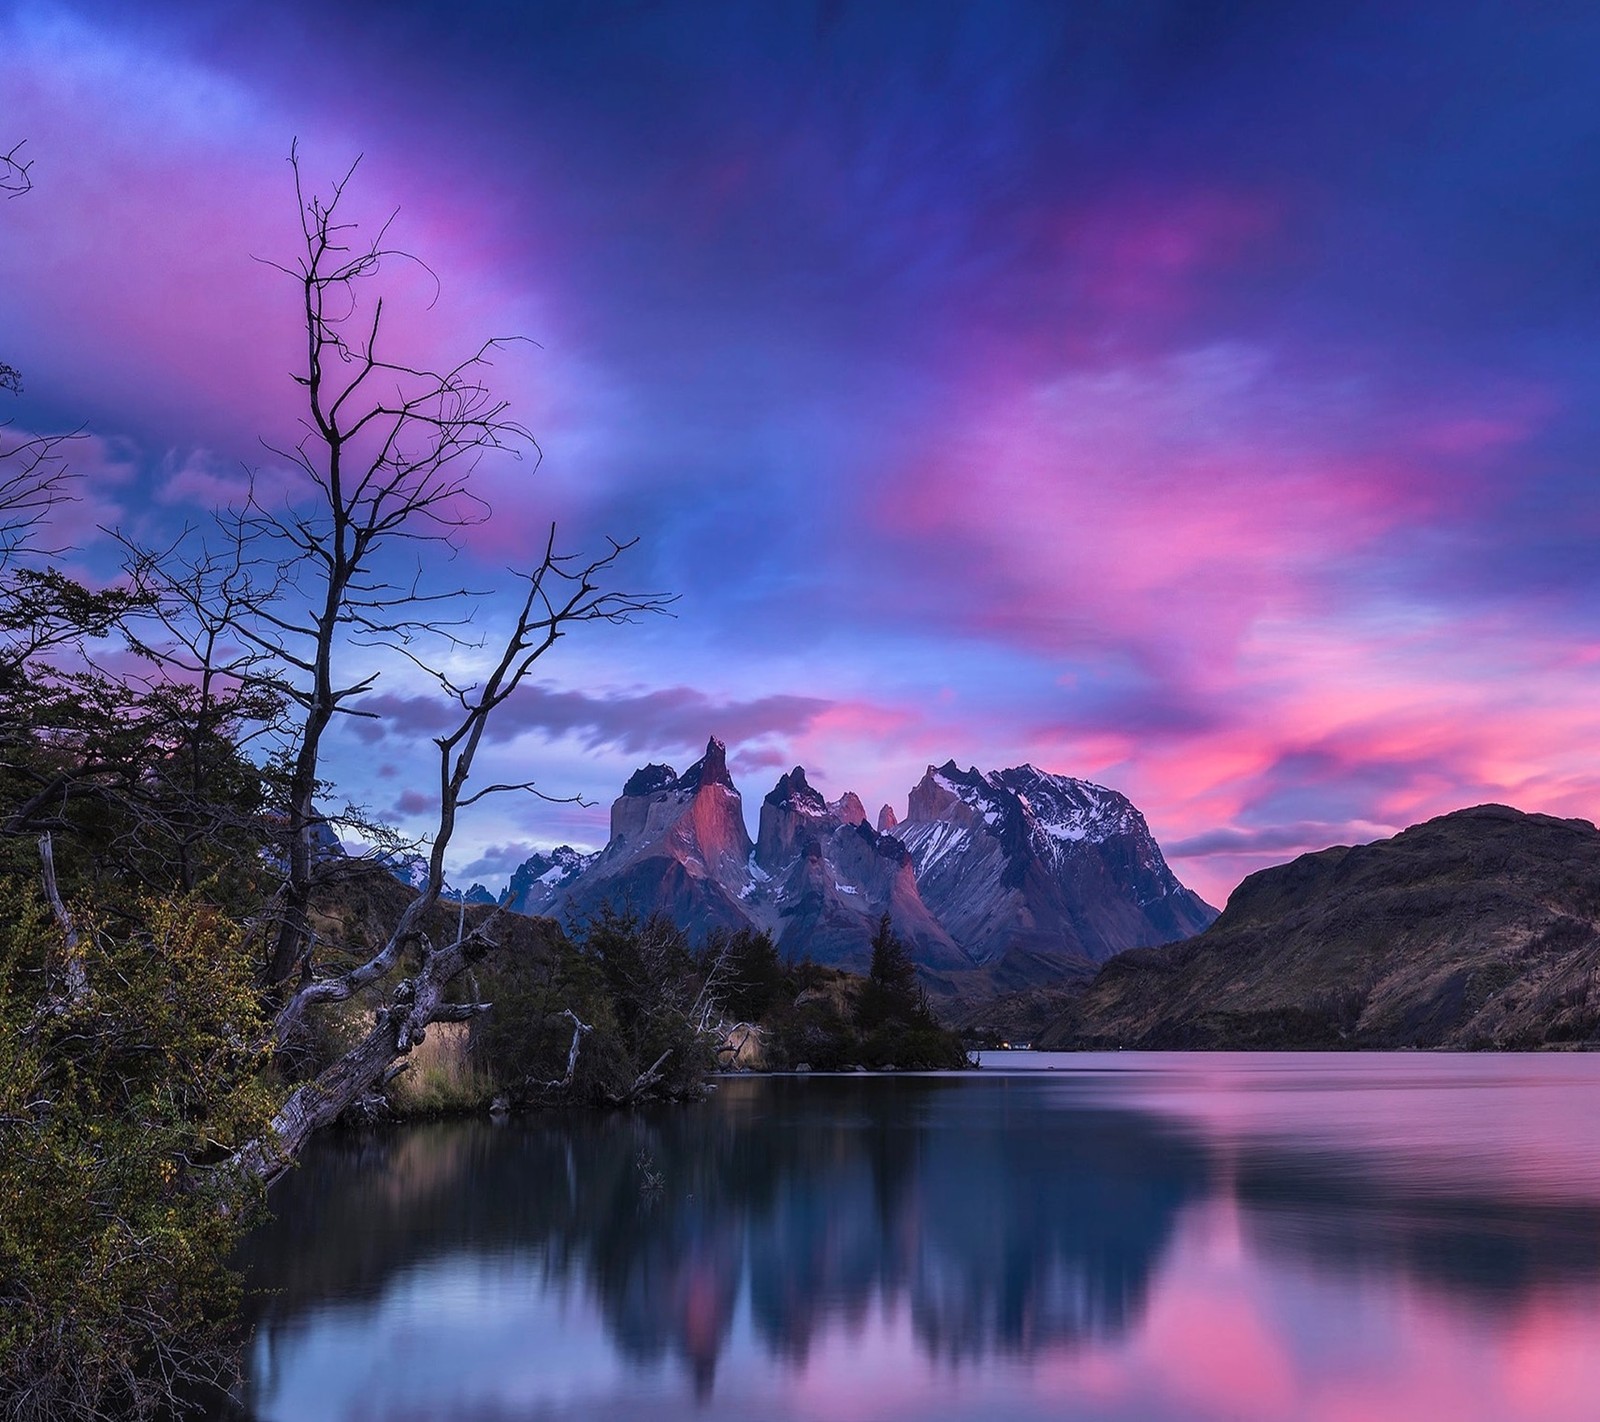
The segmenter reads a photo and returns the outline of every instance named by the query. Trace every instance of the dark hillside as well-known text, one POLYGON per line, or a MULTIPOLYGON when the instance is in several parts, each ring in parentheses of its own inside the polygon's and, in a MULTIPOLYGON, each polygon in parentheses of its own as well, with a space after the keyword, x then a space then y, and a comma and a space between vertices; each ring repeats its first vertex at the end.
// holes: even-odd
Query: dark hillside
POLYGON ((1600 834, 1592 824, 1486 805, 1439 817, 1372 845, 1326 849, 1246 878, 1211 929, 1185 942, 1124 953, 1107 962, 1088 989, 1039 1038, 1040 1047, 1216 1048, 1435 1047, 1520 1049, 1600 1040, 1600 834))

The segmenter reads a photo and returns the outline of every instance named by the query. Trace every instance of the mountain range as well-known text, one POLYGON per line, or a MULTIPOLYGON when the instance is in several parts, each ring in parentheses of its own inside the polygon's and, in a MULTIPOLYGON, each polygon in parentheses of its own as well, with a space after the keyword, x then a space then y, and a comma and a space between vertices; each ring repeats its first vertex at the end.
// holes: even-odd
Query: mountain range
POLYGON ((1114 790, 1026 765, 987 773, 950 762, 929 768, 910 794, 904 820, 885 805, 872 823, 859 797, 849 791, 830 801, 798 765, 782 776, 761 803, 755 840, 751 839, 722 741, 712 737, 702 758, 680 774, 666 764, 649 764, 634 772, 611 807, 609 842, 593 855, 563 847, 530 857, 513 875, 504 902, 517 912, 548 915, 591 914, 603 904, 667 914, 694 936, 716 929, 767 929, 785 957, 864 971, 870 960, 871 935, 884 912, 935 992, 990 991, 1093 974, 1096 966, 1120 951, 1186 937, 1209 926, 1217 912, 1176 880, 1136 806, 1114 790))

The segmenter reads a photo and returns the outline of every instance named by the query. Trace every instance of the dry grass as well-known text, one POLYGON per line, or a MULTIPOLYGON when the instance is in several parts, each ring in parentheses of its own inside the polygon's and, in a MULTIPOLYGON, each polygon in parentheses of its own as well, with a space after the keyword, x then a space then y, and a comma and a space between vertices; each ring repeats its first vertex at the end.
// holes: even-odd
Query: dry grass
POLYGON ((765 1070, 767 1064, 762 1030, 759 1026, 742 1024, 739 1028, 727 1032, 718 1044, 721 1048, 734 1047, 734 1052, 719 1056, 719 1068, 723 1070, 765 1070))
POLYGON ((387 1092, 393 1109, 400 1116, 423 1116, 452 1114, 486 1109, 498 1089, 492 1075, 474 1064, 467 1051, 468 1027, 462 1023, 435 1023, 428 1028, 424 1042, 409 1055, 409 1068, 391 1082, 387 1092))

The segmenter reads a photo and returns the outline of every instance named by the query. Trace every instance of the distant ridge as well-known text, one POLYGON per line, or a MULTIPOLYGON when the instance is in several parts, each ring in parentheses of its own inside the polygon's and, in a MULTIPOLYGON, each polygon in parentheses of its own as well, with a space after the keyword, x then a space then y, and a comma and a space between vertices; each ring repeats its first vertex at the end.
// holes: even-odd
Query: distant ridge
POLYGON ((1233 893, 1224 912, 1206 932, 1186 942, 1116 956, 1036 1042, 1053 1048, 1404 1047, 1527 1048, 1566 1043, 1600 1044, 1600 833, 1588 821, 1529 814, 1501 805, 1482 805, 1436 818, 1369 845, 1330 848, 1251 875, 1233 893))

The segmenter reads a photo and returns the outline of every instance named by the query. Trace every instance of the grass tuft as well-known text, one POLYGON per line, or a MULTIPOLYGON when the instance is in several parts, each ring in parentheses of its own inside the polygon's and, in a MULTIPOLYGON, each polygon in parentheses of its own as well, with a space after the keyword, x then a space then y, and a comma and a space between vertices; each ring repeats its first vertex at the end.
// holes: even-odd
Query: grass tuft
POLYGON ((408 1068, 391 1082, 388 1089, 390 1104, 397 1116, 410 1117, 462 1114, 487 1109, 498 1089, 493 1075, 477 1066, 468 1056, 468 1025, 461 1023, 432 1023, 422 1044, 410 1053, 408 1068))

